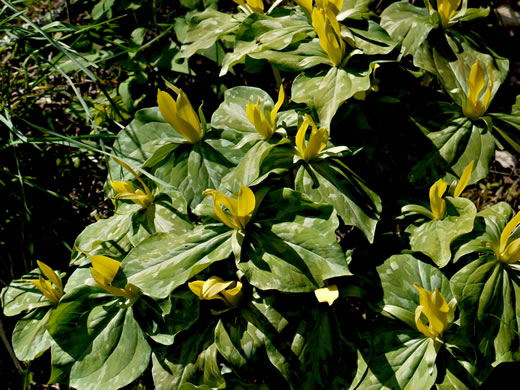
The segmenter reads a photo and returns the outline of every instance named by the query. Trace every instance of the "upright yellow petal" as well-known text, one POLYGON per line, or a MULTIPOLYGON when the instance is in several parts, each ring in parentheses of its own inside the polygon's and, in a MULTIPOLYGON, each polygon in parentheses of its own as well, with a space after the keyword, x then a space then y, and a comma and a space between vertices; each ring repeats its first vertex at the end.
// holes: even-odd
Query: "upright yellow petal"
POLYGON ((202 290, 204 283, 205 282, 201 280, 197 280, 189 283, 188 284, 189 289, 197 296, 201 299, 202 299, 202 290))
POLYGON ((472 160, 468 165, 463 172, 457 185, 454 192, 454 196, 457 197, 461 194, 467 185, 470 179, 474 164, 475 160, 472 160))
POLYGON ((322 128, 318 129, 315 127, 313 127, 307 146, 305 150, 304 161, 310 161, 316 157, 326 146, 328 141, 328 133, 326 128, 322 128))
POLYGON ((63 294, 63 285, 60 276, 50 267, 44 263, 38 260, 37 259, 37 263, 40 269, 43 273, 56 287, 59 293, 63 294))
POLYGON ((460 4, 461 0, 437 0, 437 6, 439 15, 440 15, 442 26, 446 28, 450 20, 455 13, 460 4))
POLYGON ((264 5, 262 0, 247 0, 247 3, 252 10, 253 12, 261 14, 264 12, 264 5))
POLYGON ((339 292, 336 284, 328 286, 315 290, 314 293, 316 297, 319 302, 326 302, 330 305, 329 306, 333 304, 333 303, 339 296, 339 292))
POLYGON ((441 220, 444 218, 446 210, 446 202, 442 197, 445 192, 447 188, 447 183, 440 179, 432 185, 429 193, 431 210, 435 220, 441 220))
POLYGON ((305 136, 307 132, 309 125, 309 120, 310 116, 306 115, 305 114, 305 119, 298 131, 295 139, 295 143, 301 157, 303 158, 303 157, 305 153, 305 136))
POLYGON ((270 139, 274 132, 271 126, 264 117, 261 111, 261 102, 259 98, 256 104, 249 103, 248 101, 248 105, 246 109, 246 114, 249 120, 255 127, 256 131, 260 134, 266 139, 270 139))
POLYGON ((520 212, 518 212, 515 217, 511 219, 511 221, 507 224, 502 232, 500 239, 500 248, 499 250, 501 255, 506 249, 507 245, 510 236, 515 229, 520 223, 520 212))
POLYGON ((217 216, 221 221, 229 227, 236 230, 240 230, 241 228, 234 220, 234 218, 230 218, 224 211, 221 206, 223 206, 227 208, 231 214, 231 216, 237 215, 238 200, 231 198, 216 190, 208 189, 203 192, 204 195, 212 195, 214 202, 214 209, 217 216))
POLYGON ((418 290, 420 298, 420 304, 417 309, 415 318, 418 329, 427 337, 437 337, 441 335, 447 327, 448 323, 448 317, 450 310, 445 298, 440 291, 436 287, 433 293, 427 290, 426 290, 414 283, 414 287, 418 290), (419 317, 421 313, 425 315, 429 322, 428 331, 425 331, 423 324, 419 317), (421 308, 419 313, 419 307, 421 308))
POLYGON ((110 284, 114 279, 118 271, 120 266, 120 262, 109 257, 100 255, 96 255, 92 256, 89 256, 93 267, 96 271, 99 276, 103 278, 105 284, 110 284))
POLYGON ((128 181, 114 181, 110 180, 110 184, 116 193, 133 193, 134 189, 132 183, 128 181))
POLYGON ((223 290, 224 290, 234 283, 233 281, 225 281, 219 277, 215 276, 212 276, 206 280, 203 285, 202 290, 202 294, 203 298, 208 300, 213 299, 223 299, 217 295, 223 290))
POLYGON ((312 11, 312 5, 313 1, 311 0, 295 0, 297 4, 304 8, 304 10, 308 12, 309 16, 311 15, 312 11))
POLYGON ((201 140, 200 121, 189 100, 182 90, 178 89, 178 96, 176 101, 166 92, 159 90, 158 91, 157 99, 160 112, 166 121, 190 143, 195 144, 201 140))
POLYGON ((275 120, 276 122, 276 116, 283 103, 285 99, 285 94, 284 90, 283 85, 280 85, 279 95, 278 96, 278 100, 272 112, 271 113, 271 118, 270 116, 272 128, 274 129, 276 125, 275 120))
POLYGON ((468 81, 468 92, 467 97, 469 101, 475 102, 477 101, 480 93, 485 85, 485 76, 484 72, 480 66, 480 62, 478 58, 471 69, 468 81))
POLYGON ((317 34, 322 48, 326 53, 334 66, 339 66, 343 59, 345 52, 345 46, 340 34, 339 36, 335 30, 339 32, 339 25, 333 13, 321 8, 315 8, 312 12, 312 24, 317 34))
POLYGON ((54 304, 58 303, 59 299, 55 293, 53 288, 49 281, 45 280, 41 275, 38 280, 26 280, 36 286, 41 293, 46 297, 48 301, 54 304))
POLYGON ((500 256, 500 261, 507 264, 511 264, 520 261, 520 237, 509 244, 500 256))
POLYGON ((431 331, 429 327, 424 324, 420 317, 423 312, 424 308, 423 306, 419 305, 416 307, 415 314, 415 321, 417 329, 427 337, 432 338, 433 338, 437 336, 431 331))
POLYGON ((237 209, 237 218, 240 225, 243 230, 251 218, 256 204, 256 200, 255 196, 253 192, 249 187, 245 186, 241 186, 239 190, 238 196, 237 209))

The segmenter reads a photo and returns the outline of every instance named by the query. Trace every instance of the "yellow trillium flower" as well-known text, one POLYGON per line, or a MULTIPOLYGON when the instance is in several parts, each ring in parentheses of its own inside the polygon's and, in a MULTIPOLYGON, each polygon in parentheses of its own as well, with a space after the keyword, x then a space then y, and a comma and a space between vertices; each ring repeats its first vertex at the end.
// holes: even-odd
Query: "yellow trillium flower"
POLYGON ((158 92, 157 98, 159 109, 164 119, 179 133, 190 143, 194 144, 200 141, 202 137, 200 126, 200 121, 187 96, 181 89, 173 87, 178 96, 176 102, 170 94, 159 89, 158 92))
POLYGON ((420 303, 417 307, 415 313, 415 322, 418 330, 426 336, 431 338, 440 337, 448 325, 448 317, 450 312, 450 308, 445 298, 437 287, 433 293, 424 289, 415 283, 413 286, 419 291, 420 299, 420 303), (421 313, 425 315, 429 322, 428 326, 424 324, 421 318, 421 313))
POLYGON ((237 307, 242 295, 242 283, 234 281, 226 281, 216 276, 212 276, 205 281, 196 281, 188 283, 189 289, 202 300, 211 300, 218 299, 223 301, 227 305, 231 307, 237 307))
POLYGON ((214 202, 214 209, 217 216, 221 221, 229 227, 236 230, 243 230, 251 218, 256 204, 255 196, 252 190, 246 186, 241 186, 238 195, 238 199, 231 198, 216 190, 208 189, 203 192, 204 195, 212 195, 214 202), (228 210, 231 215, 231 218, 222 208, 223 205, 228 210))
POLYGON ((246 112, 248 119, 255 127, 256 131, 260 134, 266 139, 270 139, 274 133, 275 129, 275 122, 277 113, 284 101, 285 95, 283 87, 281 84, 279 92, 278 100, 274 108, 271 112, 270 117, 270 122, 266 120, 261 110, 261 102, 259 97, 256 104, 248 102, 246 112))
POLYGON ((116 193, 116 199, 130 200, 144 208, 148 207, 153 201, 153 196, 149 188, 134 170, 127 164, 117 158, 112 157, 118 164, 125 168, 134 175, 134 176, 144 188, 144 192, 140 189, 134 189, 132 183, 128 181, 114 181, 110 180, 110 184, 116 193))
POLYGON ((319 302, 326 302, 330 305, 332 305, 335 300, 339 297, 339 293, 337 285, 333 284, 335 285, 331 285, 315 290, 314 293, 316 297, 319 302))
POLYGON ((92 264, 90 268, 92 276, 99 286, 112 295, 125 298, 131 301, 136 299, 139 294, 138 288, 129 283, 123 288, 112 286, 112 283, 120 267, 120 262, 107 256, 97 255, 92 256, 83 251, 81 251, 88 256, 92 264))
POLYGON ((504 263, 511 264, 520 261, 520 237, 514 240, 508 244, 510 237, 513 232, 520 224, 520 213, 519 211, 513 219, 508 223, 502 232, 500 238, 500 243, 498 247, 495 244, 495 252, 499 260, 504 263))
POLYGON ((309 161, 315 158, 325 147, 328 141, 328 133, 325 127, 318 129, 312 118, 306 113, 305 118, 296 135, 295 143, 300 155, 305 161, 309 161), (305 136, 310 125, 311 127, 311 133, 307 145, 305 145, 305 136))
POLYGON ((60 276, 50 267, 43 262, 37 261, 38 266, 43 273, 47 278, 46 280, 40 275, 38 280, 24 280, 24 281, 30 282, 38 288, 47 299, 53 304, 57 304, 64 293, 63 289, 63 285, 60 276))
POLYGON ((339 24, 336 17, 342 5, 343 0, 338 1, 322 0, 317 2, 317 8, 312 9, 312 24, 317 34, 322 48, 326 53, 334 66, 339 66, 342 62, 345 55, 346 45, 342 38, 339 24))
POLYGON ((430 205, 434 219, 437 220, 441 220, 444 218, 446 211, 446 201, 442 198, 447 188, 447 183, 440 179, 430 187, 429 195, 430 199, 430 205))
POLYGON ((439 14, 443 28, 447 27, 449 21, 455 13, 461 2, 461 0, 437 0, 437 10, 439 14))
POLYGON ((461 194, 469 182, 472 172, 475 160, 472 160, 466 167, 463 172, 457 185, 454 191, 454 196, 457 197, 461 194))
POLYGON ((264 5, 262 0, 246 0, 246 2, 243 0, 233 0, 235 3, 241 6, 250 13, 257 13, 262 14, 264 11, 264 5))
POLYGON ((490 63, 488 66, 489 84, 486 89, 482 101, 480 98, 481 93, 486 85, 484 69, 481 68, 478 58, 471 68, 469 77, 467 81, 468 85, 466 100, 462 108, 465 116, 471 119, 477 119, 485 114, 489 106, 494 83, 494 74, 490 63))

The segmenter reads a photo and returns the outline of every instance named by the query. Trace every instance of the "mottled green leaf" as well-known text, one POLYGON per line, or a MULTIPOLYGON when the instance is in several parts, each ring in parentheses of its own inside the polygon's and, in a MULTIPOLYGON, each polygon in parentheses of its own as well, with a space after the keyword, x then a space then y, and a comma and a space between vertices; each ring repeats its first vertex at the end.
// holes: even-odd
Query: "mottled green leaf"
POLYGON ((310 197, 315 202, 327 203, 332 205, 345 224, 355 226, 362 230, 369 241, 373 241, 376 226, 381 210, 381 202, 379 196, 369 189, 360 177, 346 167, 342 168, 334 164, 329 158, 318 162, 311 162, 300 167, 295 178, 295 189, 310 197))
POLYGON ((224 225, 208 225, 202 226, 182 235, 174 234, 157 234, 152 236, 131 251, 121 264, 121 269, 129 282, 139 287, 145 294, 159 298, 166 298, 172 291, 203 270, 213 263, 227 258, 231 253, 231 237, 232 231, 224 225))
POLYGON ((461 310, 461 325, 473 339, 480 350, 490 361, 496 364, 501 362, 516 361, 520 358, 519 336, 520 328, 518 319, 520 315, 520 286, 519 271, 517 265, 505 265, 498 261, 495 255, 483 256, 467 265, 455 274, 451 280, 451 287, 461 310))
POLYGON ((41 307, 31 312, 18 321, 13 331, 12 341, 14 353, 19 360, 24 361, 35 359, 48 349, 51 345, 51 339, 45 328, 52 312, 52 308, 48 307, 41 307))
POLYGON ((359 69, 346 68, 342 69, 332 67, 326 72, 321 72, 317 74, 303 73, 299 74, 294 81, 292 87, 292 98, 294 102, 307 104, 308 106, 313 107, 317 110, 320 121, 320 125, 328 128, 332 119, 339 107, 356 93, 368 90, 371 84, 369 80, 373 64, 359 69))
POLYGON ((473 202, 467 199, 458 197, 456 198, 446 197, 447 208, 446 215, 442 220, 420 220, 410 225, 406 230, 410 235, 410 245, 412 250, 422 252, 430 257, 441 268, 447 265, 453 256, 450 248, 451 244, 456 238, 472 231, 475 218, 477 213, 476 208, 473 202))
POLYGON ((48 331, 55 343, 52 348, 52 369, 51 380, 70 385, 78 389, 119 388, 130 383, 142 374, 149 364, 151 349, 141 328, 135 320, 132 307, 125 307, 120 305, 121 300, 108 294, 97 288, 85 286, 65 295, 60 302, 60 305, 53 310, 47 326, 48 331))
POLYGON ((411 328, 418 332, 415 322, 415 313, 416 307, 420 304, 419 299, 419 291, 413 286, 414 282, 424 289, 433 292, 437 287, 445 298, 448 303, 452 301, 453 295, 450 289, 450 284, 448 279, 444 276, 440 270, 428 264, 422 262, 411 255, 395 255, 386 260, 381 266, 377 267, 377 271, 381 280, 384 295, 381 303, 383 314, 393 318, 397 318, 405 323, 411 328))

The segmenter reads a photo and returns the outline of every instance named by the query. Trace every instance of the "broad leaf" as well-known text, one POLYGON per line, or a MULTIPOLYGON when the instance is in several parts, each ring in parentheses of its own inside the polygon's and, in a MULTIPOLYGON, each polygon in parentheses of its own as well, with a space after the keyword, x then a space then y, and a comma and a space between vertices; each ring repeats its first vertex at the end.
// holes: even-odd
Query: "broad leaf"
POLYGON ((13 349, 17 358, 22 361, 26 361, 35 359, 48 349, 51 345, 51 339, 46 329, 46 326, 51 314, 52 308, 45 307, 34 310, 18 321, 14 329, 12 339, 13 349))
POLYGON ((209 321, 198 323, 180 334, 182 342, 175 343, 167 348, 159 348, 155 350, 152 356, 153 365, 152 372, 155 388, 159 390, 168 390, 202 388, 206 389, 215 388, 220 388, 224 383, 217 360, 217 349, 214 339, 214 332, 217 319, 213 318, 209 321))
POLYGON ((381 280, 384 295, 381 303, 382 313, 392 318, 397 318, 405 323, 410 327, 418 332, 415 321, 415 313, 416 307, 420 304, 418 291, 413 285, 415 283, 424 289, 433 292, 437 287, 450 305, 453 298, 449 281, 438 269, 428 264, 422 262, 411 255, 395 255, 386 260, 381 266, 377 267, 377 271, 381 280))
POLYGON ((151 349, 145 339, 145 335, 136 321, 131 307, 126 308, 118 304, 119 300, 97 288, 85 286, 65 295, 57 308, 52 311, 47 328, 55 343, 52 348, 52 367, 51 382, 59 381, 79 389, 116 388, 122 387, 130 383, 142 374, 149 364, 151 349))
POLYGON ((381 15, 381 25, 388 33, 394 41, 401 44, 401 56, 405 56, 410 54, 414 56, 416 51, 427 38, 431 30, 435 27, 430 20, 428 10, 424 8, 420 8, 406 2, 396 2, 388 6, 381 15))
POLYGON ((360 177, 346 167, 342 169, 329 159, 302 165, 296 173, 295 182, 295 189, 307 195, 315 202, 328 203, 332 205, 345 224, 355 226, 362 230, 369 241, 373 241, 376 226, 381 210, 381 202, 379 196, 369 189, 360 177))
POLYGON ((370 76, 374 63, 360 69, 345 68, 341 69, 332 66, 326 73, 322 72, 317 74, 303 73, 299 74, 294 81, 292 87, 292 98, 294 102, 307 104, 308 106, 313 107, 317 110, 320 121, 320 125, 328 128, 333 117, 340 106, 348 99, 358 92, 367 91, 370 87, 370 76))
POLYGON ((214 262, 226 259, 231 253, 231 239, 232 231, 224 225, 208 225, 202 226, 182 235, 174 234, 157 234, 152 236, 131 251, 121 264, 121 269, 129 282, 139 287, 145 294, 159 298, 165 298, 176 288, 180 286, 206 268, 214 262))
POLYGON ((274 289, 287 292, 310 292, 323 286, 325 280, 335 277, 350 275, 344 253, 336 240, 334 232, 338 225, 337 217, 332 207, 310 202, 298 193, 288 189, 272 191, 264 198, 254 219, 255 224, 248 226, 242 246, 240 259, 237 259, 237 267, 241 270, 252 285, 262 289, 274 289))
POLYGON ((520 286, 519 271, 517 265, 505 265, 498 261, 495 255, 483 256, 467 265, 455 274, 451 280, 451 287, 461 310, 461 325, 473 339, 480 350, 490 361, 496 363, 520 360, 519 334, 520 330, 519 318, 520 286))
POLYGON ((412 250, 422 252, 431 257, 434 262, 441 268, 447 265, 453 256, 450 248, 451 244, 456 238, 472 231, 475 218, 477 213, 476 208, 473 202, 467 199, 458 197, 456 198, 446 197, 447 208, 446 215, 442 220, 421 220, 410 225, 405 231, 410 234, 410 245, 412 250))

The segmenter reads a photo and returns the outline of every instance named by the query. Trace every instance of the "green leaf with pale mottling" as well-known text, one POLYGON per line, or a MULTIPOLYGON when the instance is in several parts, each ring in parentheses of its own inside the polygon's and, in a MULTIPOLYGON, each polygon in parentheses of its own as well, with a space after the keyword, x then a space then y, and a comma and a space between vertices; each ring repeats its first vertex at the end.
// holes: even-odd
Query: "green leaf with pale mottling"
POLYGON ((415 283, 426 290, 433 291, 438 287, 448 303, 453 299, 449 281, 438 269, 417 259, 411 255, 406 254, 404 255, 395 255, 386 260, 381 266, 377 267, 377 272, 380 278, 384 296, 381 305, 384 314, 392 318, 397 318, 422 335, 416 328, 415 319, 415 313, 416 307, 420 304, 419 297, 419 293, 413 285, 415 283))
POLYGON ((501 362, 518 361, 520 357, 519 337, 520 331, 520 324, 518 319, 520 315, 520 290, 519 267, 515 265, 505 265, 498 261, 495 255, 483 256, 467 265, 455 274, 451 280, 451 287, 461 310, 461 325, 473 339, 475 344, 489 361, 497 364, 501 362))
POLYGON ((52 348, 52 369, 51 380, 70 385, 78 389, 120 388, 130 383, 142 374, 149 364, 151 349, 141 328, 135 320, 132 307, 125 308, 119 305, 120 299, 106 293, 101 289, 84 286, 65 295, 52 313, 47 325, 47 329, 55 344, 52 348))
POLYGON ((227 258, 231 253, 231 239, 232 230, 223 225, 204 225, 182 235, 174 234, 157 234, 152 236, 131 251, 121 264, 121 270, 129 282, 139 287, 145 294, 159 298, 165 298, 176 288, 180 286, 213 263, 227 258))
POLYGON ((294 81, 292 87, 292 98, 294 102, 307 104, 307 105, 316 109, 320 120, 320 125, 328 128, 332 119, 339 107, 356 93, 368 90, 371 84, 370 79, 371 70, 373 65, 368 65, 360 69, 353 70, 348 68, 342 69, 332 67, 326 72, 321 72, 317 74, 303 73, 299 74, 294 81))
POLYGON ((295 176, 295 189, 307 195, 315 202, 327 203, 332 205, 345 224, 355 226, 362 230, 369 241, 373 241, 376 226, 381 210, 381 200, 374 192, 369 189, 360 177, 346 167, 342 168, 333 163, 330 159, 314 162, 300 166, 295 176))
POLYGON ((12 341, 14 353, 19 360, 26 361, 35 359, 48 349, 51 345, 51 339, 45 328, 52 312, 52 308, 46 307, 41 307, 31 312, 18 321, 13 331, 12 341))
POLYGON ((450 248, 451 244, 456 238, 472 231, 477 211, 473 202, 467 199, 458 197, 456 198, 446 197, 447 208, 446 215, 442 220, 421 220, 410 225, 406 230, 410 235, 410 245, 412 250, 422 252, 429 256, 441 268, 447 265, 453 256, 450 248))
POLYGON ((325 280, 335 277, 350 275, 346 258, 335 237, 335 230, 339 224, 336 215, 331 206, 311 202, 298 193, 288 189, 271 191, 263 200, 253 223, 247 227, 240 260, 237 265, 252 285, 262 289, 274 289, 287 292, 310 292, 323 286, 325 280))
POLYGON ((152 372, 155 388, 159 390, 168 390, 200 388, 220 388, 224 383, 217 360, 217 349, 214 339, 215 326, 218 318, 214 317, 208 321, 202 322, 179 334, 180 341, 167 348, 157 348, 152 355, 152 372))

